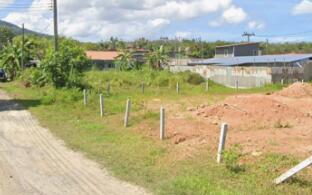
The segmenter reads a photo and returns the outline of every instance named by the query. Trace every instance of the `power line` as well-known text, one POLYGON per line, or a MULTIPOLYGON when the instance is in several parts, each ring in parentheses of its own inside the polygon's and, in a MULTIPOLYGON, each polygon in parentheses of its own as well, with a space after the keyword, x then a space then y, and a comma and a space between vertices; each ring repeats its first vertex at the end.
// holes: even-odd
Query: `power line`
POLYGON ((271 37, 291 37, 299 35, 307 34, 312 33, 312 29, 311 31, 306 31, 294 33, 282 34, 262 35, 256 35, 256 37, 260 37, 264 38, 271 37))

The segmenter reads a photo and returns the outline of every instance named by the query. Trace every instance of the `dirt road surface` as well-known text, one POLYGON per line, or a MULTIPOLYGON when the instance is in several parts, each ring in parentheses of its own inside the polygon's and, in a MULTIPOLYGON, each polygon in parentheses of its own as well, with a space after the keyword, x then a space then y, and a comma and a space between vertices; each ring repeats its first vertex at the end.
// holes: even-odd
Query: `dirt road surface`
POLYGON ((134 195, 147 194, 143 189, 127 183, 118 180, 109 175, 107 171, 102 169, 95 163, 87 159, 80 154, 67 149, 61 141, 57 139, 46 129, 42 128, 29 112, 25 110, 19 105, 10 100, 4 92, 0 91, 0 195, 74 195, 96 194, 105 195, 134 195))

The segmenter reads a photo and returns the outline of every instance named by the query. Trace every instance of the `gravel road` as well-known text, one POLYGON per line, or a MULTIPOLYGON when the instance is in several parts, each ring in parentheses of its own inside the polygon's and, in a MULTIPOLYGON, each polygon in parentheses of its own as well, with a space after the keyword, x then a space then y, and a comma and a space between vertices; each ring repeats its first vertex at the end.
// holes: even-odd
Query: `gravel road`
POLYGON ((98 164, 87 159, 81 154, 70 150, 65 147, 63 142, 54 137, 47 129, 43 128, 38 124, 37 120, 32 117, 30 113, 14 102, 2 91, 0 91, 0 195, 83 195, 87 194, 94 195, 139 195, 147 194, 145 190, 139 187, 121 181, 109 175, 105 169, 101 169, 98 164))

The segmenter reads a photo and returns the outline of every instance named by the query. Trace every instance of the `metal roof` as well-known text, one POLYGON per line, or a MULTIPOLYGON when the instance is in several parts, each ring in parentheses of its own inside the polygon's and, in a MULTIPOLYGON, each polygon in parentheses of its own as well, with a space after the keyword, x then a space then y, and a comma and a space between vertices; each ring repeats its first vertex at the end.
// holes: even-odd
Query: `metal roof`
POLYGON ((205 60, 197 61, 190 62, 189 65, 209 65, 230 66, 236 66, 250 64, 255 64, 276 63, 294 63, 304 61, 312 60, 312 54, 289 54, 285 55, 273 55, 253 56, 233 57, 217 58, 213 58, 205 60))
POLYGON ((249 43, 250 42, 246 43, 238 43, 226 45, 218 46, 216 46, 216 48, 220 48, 231 47, 242 46, 251 45, 255 45, 259 46, 260 44, 260 42, 253 42, 249 43))

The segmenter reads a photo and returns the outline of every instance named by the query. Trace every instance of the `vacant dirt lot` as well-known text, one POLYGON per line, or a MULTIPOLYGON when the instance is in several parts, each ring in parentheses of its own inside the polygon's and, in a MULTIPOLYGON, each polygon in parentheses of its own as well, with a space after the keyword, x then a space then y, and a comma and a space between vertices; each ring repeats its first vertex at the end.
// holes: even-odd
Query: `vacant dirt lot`
MULTIPOLYGON (((312 154, 312 86, 309 84, 296 83, 275 94, 238 95, 229 97, 215 105, 199 105, 195 107, 190 107, 182 112, 177 112, 176 106, 172 105, 168 105, 167 132, 168 139, 173 143, 179 145, 184 151, 184 155, 193 152, 194 148, 208 145, 211 150, 215 152, 218 142, 221 123, 225 122, 229 124, 229 129, 227 143, 227 148, 235 144, 241 147, 243 154, 258 156, 264 153, 280 153, 291 154, 301 157, 306 157, 312 154)), ((150 129, 148 133, 150 136, 158 138, 157 129, 150 129)))
POLYGON ((125 183, 114 178, 109 175, 106 170, 100 169, 97 164, 83 157, 81 154, 70 151, 46 129, 40 127, 35 119, 26 111, 18 105, 11 101, 4 93, 0 91, 0 195, 29 195, 40 194, 49 195, 47 194, 62 195, 69 194, 71 195, 88 194, 92 195, 97 194, 101 195, 106 194, 117 194, 121 195, 128 194, 147 194, 144 190, 132 185, 125 183))

